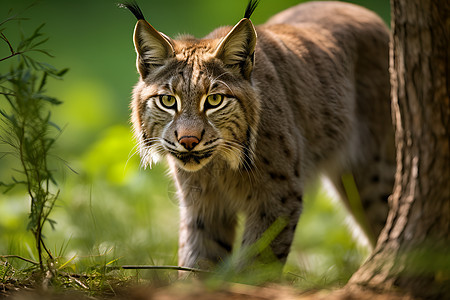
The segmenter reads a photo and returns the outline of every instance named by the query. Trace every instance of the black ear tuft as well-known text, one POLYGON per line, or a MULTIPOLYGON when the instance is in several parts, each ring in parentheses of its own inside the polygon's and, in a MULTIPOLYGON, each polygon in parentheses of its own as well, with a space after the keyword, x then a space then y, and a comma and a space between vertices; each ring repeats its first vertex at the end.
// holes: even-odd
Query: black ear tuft
POLYGON ((136 20, 145 20, 144 16, 141 10, 136 1, 132 1, 130 2, 119 3, 117 7, 129 9, 128 10, 138 19, 136 20))
POLYGON ((252 14, 256 8, 259 2, 259 0, 249 0, 244 14, 244 18, 245 18, 249 19, 252 14))

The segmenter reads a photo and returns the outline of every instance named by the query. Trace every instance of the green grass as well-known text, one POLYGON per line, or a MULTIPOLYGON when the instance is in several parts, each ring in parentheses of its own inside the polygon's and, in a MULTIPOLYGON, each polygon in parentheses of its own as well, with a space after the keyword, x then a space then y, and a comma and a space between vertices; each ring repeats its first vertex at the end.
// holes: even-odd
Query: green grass
MULTIPOLYGON (((165 165, 157 165, 151 170, 140 170, 138 157, 134 156, 127 161, 130 151, 133 147, 132 137, 126 127, 113 127, 104 134, 102 139, 86 152, 79 164, 79 168, 86 171, 73 175, 67 176, 63 185, 60 203, 53 213, 53 218, 57 221, 56 230, 45 228, 46 241, 58 260, 57 268, 64 272, 76 274, 95 275, 96 280, 91 281, 93 291, 105 288, 102 284, 115 278, 145 282, 173 282, 176 278, 176 271, 116 271, 110 274, 104 266, 137 265, 177 265, 177 247, 178 221, 177 206, 173 198, 174 191, 169 179, 165 174, 165 165), (96 156, 103 147, 107 147, 119 157, 124 159, 113 161, 96 156), (84 164, 97 163, 96 168, 84 166, 84 164), (114 139, 124 143, 114 143, 114 139)), ((354 241, 345 223, 345 211, 328 198, 323 190, 319 188, 308 193, 305 198, 304 211, 299 224, 293 246, 284 270, 283 282, 288 283, 303 289, 344 285, 368 253, 365 248, 354 241)), ((10 241, 2 239, 2 245, 9 244, 10 249, 0 248, 0 253, 13 253, 34 259, 32 247, 22 246, 33 242, 26 234, 20 234, 20 229, 8 233, 10 241)), ((258 269, 259 278, 247 273, 243 276, 235 276, 224 273, 212 277, 212 280, 229 280, 246 283, 259 284, 270 278, 269 269, 258 269)), ((15 218, 8 208, 8 218, 3 218, 3 209, 0 213, 0 220, 14 219, 18 225, 24 212, 19 212, 15 218)), ((11 264, 18 269, 26 267, 26 263, 15 260, 11 264)), ((70 287, 82 288, 76 283, 71 282, 70 287)), ((4 205, 11 201, 3 201, 4 205)))

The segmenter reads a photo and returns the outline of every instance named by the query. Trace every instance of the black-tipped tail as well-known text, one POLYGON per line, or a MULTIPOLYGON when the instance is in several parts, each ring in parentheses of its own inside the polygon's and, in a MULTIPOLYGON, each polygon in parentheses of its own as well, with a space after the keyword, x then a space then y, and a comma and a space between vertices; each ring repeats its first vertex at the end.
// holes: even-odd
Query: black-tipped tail
POLYGON ((245 12, 244 17, 245 18, 249 19, 253 13, 257 6, 259 2, 259 0, 249 0, 249 1, 246 8, 245 12))
POLYGON ((119 3, 117 7, 129 9, 128 10, 138 19, 136 20, 145 20, 145 18, 141 10, 136 1, 132 1, 130 2, 119 3))

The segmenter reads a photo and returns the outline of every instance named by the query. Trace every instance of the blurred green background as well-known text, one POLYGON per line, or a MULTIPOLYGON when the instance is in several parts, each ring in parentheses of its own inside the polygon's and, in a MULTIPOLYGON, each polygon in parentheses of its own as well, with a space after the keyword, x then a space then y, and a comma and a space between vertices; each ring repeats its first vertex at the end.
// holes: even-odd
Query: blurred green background
MULTIPOLYGON (((55 154, 64 159, 76 173, 61 165, 58 171, 58 179, 61 196, 51 216, 57 222, 56 229, 45 228, 46 243, 55 254, 75 259, 69 264, 73 271, 82 271, 85 264, 118 259, 117 264, 177 264, 177 204, 165 164, 156 165, 150 170, 141 169, 129 123, 129 105, 131 90, 138 78, 135 66, 135 55, 131 36, 136 21, 129 11, 117 8, 115 0, 43 0, 28 8, 32 1, 20 0, 1 0, 0 21, 14 14, 30 19, 8 25, 4 33, 14 46, 21 31, 29 35, 39 24, 46 23, 43 31, 50 38, 43 48, 49 49, 55 58, 39 57, 56 67, 71 69, 62 81, 50 80, 48 86, 48 94, 62 100, 64 104, 52 109, 53 121, 65 129, 58 140, 55 154)), ((354 240, 345 223, 345 212, 334 202, 329 200, 319 185, 309 191, 305 201, 304 213, 298 226, 296 239, 285 270, 295 280, 317 283, 344 282, 368 253, 367 248, 354 240)), ((220 25, 234 25, 242 17, 247 0, 212 1, 208 0, 141 0, 139 3, 148 21, 156 28, 172 37, 186 32, 201 37, 220 25)), ((22 190, 17 188, 6 194, 0 194, 0 254, 17 254, 36 259, 32 235, 26 230, 29 201, 22 190)), ((300 2, 293 0, 262 0, 252 18, 255 24, 261 24, 275 13, 300 2)), ((361 4, 375 11, 389 24, 389 0, 351 1, 361 4)), ((12 172, 4 157, 0 162, 0 181, 9 181, 12 172)), ((6 43, 0 43, 0 58, 9 54, 6 43)), ((7 71, 12 60, 0 62, 0 72, 7 71)))

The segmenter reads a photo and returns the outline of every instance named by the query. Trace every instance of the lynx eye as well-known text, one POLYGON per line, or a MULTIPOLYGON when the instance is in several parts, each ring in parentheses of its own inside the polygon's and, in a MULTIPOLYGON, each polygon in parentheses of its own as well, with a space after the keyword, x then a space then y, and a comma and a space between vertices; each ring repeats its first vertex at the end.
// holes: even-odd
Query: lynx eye
POLYGON ((168 95, 160 95, 159 97, 161 105, 166 108, 171 109, 176 109, 176 103, 177 105, 176 99, 174 96, 168 95))
POLYGON ((215 108, 221 105, 223 101, 224 97, 224 95, 222 94, 210 94, 212 95, 208 95, 205 102, 205 109, 215 108))

